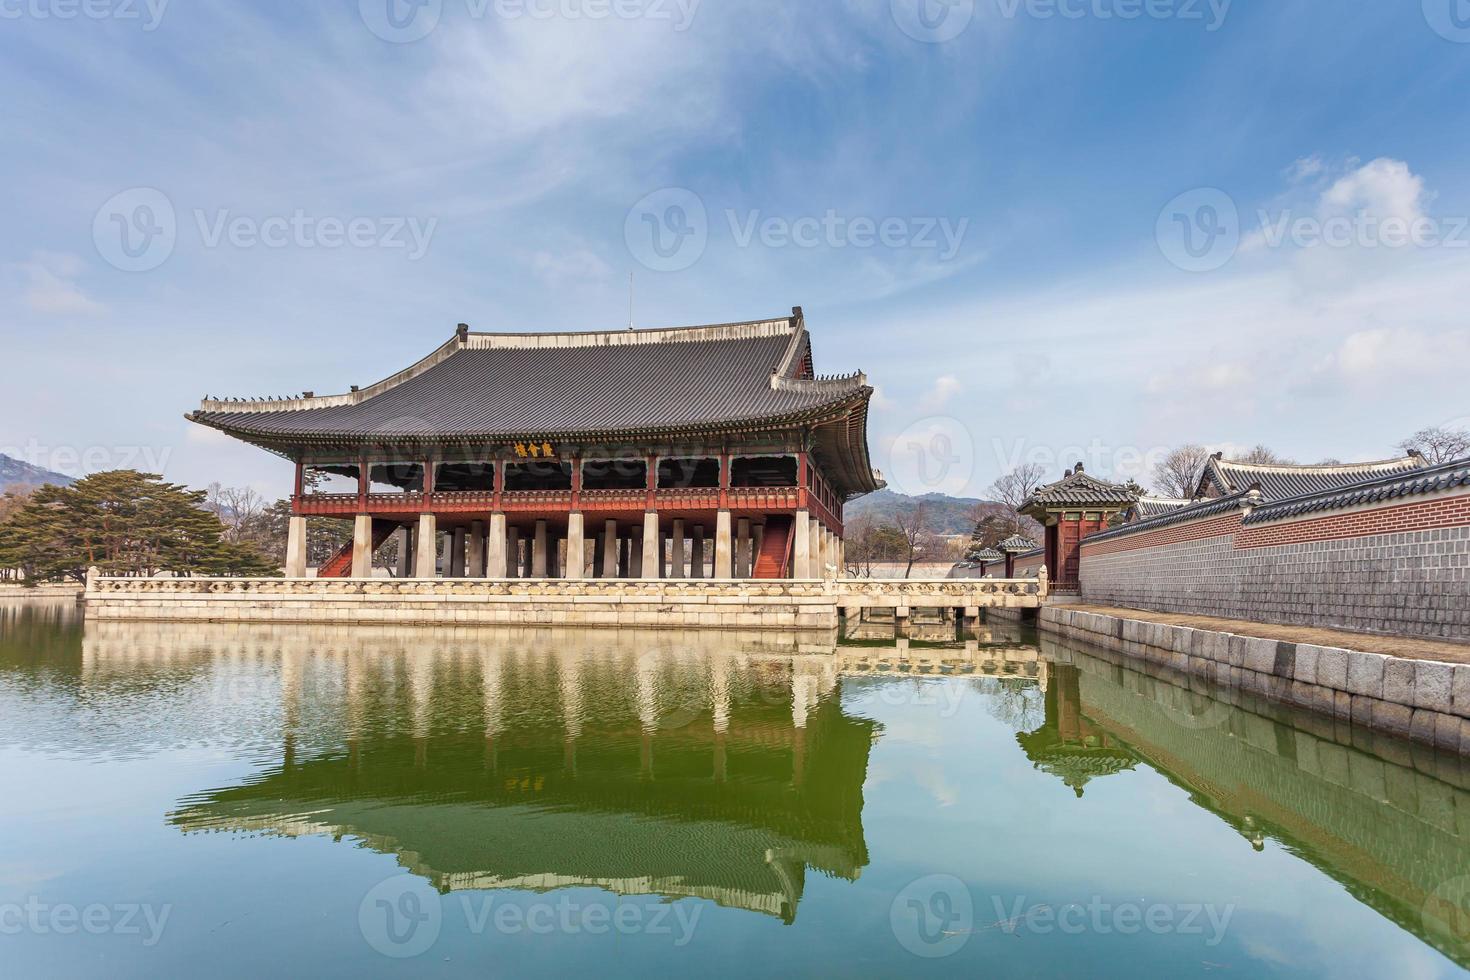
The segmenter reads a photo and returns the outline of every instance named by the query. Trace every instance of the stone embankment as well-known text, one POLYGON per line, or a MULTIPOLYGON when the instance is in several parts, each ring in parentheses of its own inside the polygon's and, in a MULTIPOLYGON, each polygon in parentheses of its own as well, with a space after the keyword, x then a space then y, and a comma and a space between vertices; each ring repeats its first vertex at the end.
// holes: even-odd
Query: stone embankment
MULTIPOLYGON (((1272 700, 1305 708, 1351 723, 1470 756, 1470 664, 1389 655, 1368 649, 1353 649, 1189 627, 1064 606, 1046 606, 1040 613, 1042 631, 1148 663, 1167 667, 1272 700)), ((1362 635, 1363 646, 1372 645, 1374 637, 1362 635)))

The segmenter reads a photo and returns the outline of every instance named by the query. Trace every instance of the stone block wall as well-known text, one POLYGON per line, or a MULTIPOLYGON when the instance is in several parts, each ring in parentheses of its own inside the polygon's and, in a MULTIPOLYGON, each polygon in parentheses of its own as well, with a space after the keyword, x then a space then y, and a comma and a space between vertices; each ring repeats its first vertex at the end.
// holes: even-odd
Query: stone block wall
POLYGON ((1470 666, 1395 658, 1372 652, 1278 641, 1116 617, 1050 605, 1041 611, 1041 629, 1058 636, 1200 677, 1217 684, 1306 709, 1358 725, 1470 756, 1470 666))
POLYGON ((1470 640, 1470 495, 1459 494, 1388 506, 1366 507, 1305 520, 1243 523, 1244 511, 1088 542, 1082 546, 1081 585, 1084 602, 1162 611, 1391 634, 1470 640))

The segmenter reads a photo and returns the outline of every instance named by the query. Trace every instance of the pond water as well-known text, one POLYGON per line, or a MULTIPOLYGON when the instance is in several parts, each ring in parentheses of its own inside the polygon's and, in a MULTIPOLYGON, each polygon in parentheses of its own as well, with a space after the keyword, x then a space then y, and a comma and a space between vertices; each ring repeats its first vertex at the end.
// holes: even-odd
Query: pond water
POLYGON ((0 602, 0 972, 8 977, 209 975, 414 976, 653 975, 1112 977, 1458 976, 1470 956, 1470 763, 1278 709, 1235 703, 1043 638, 909 651, 955 662, 944 677, 905 674, 892 641, 839 647, 781 635, 85 625, 68 602, 0 602))

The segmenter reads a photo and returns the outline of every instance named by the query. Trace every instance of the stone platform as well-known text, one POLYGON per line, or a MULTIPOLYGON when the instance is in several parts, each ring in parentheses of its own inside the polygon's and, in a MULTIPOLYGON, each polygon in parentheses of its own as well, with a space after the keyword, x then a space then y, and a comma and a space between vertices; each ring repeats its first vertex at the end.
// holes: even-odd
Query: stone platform
POLYGON ((908 620, 912 609, 953 609, 970 621, 984 608, 1037 608, 1046 600, 1046 579, 910 580, 811 580, 779 581, 506 579, 502 580, 419 579, 162 579, 90 578, 84 601, 88 619, 229 622, 531 626, 816 630, 837 629, 843 616, 852 617, 866 609, 891 609, 899 622, 908 620))

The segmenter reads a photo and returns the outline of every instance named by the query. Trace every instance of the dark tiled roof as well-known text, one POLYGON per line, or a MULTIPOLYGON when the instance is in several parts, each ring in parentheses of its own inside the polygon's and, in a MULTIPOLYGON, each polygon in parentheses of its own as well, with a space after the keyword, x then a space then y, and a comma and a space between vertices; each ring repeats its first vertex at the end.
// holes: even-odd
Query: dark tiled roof
POLYGON ((1126 524, 1089 535, 1084 540, 1090 543, 1136 534, 1245 509, 1260 501, 1260 497, 1253 491, 1245 491, 1224 497, 1204 499, 1167 512, 1157 517, 1126 524))
POLYGON ((871 393, 861 375, 831 380, 800 379, 799 364, 809 357, 809 341, 798 317, 780 320, 668 331, 632 331, 595 334, 504 335, 463 333, 418 365, 360 393, 280 402, 205 402, 192 420, 246 438, 470 438, 694 429, 710 425, 806 416, 821 409, 862 400, 871 393))
POLYGON ((967 553, 964 559, 971 562, 996 562, 1003 561, 1005 557, 1001 552, 994 549, 985 548, 967 553))
POLYGON ((1253 485, 1259 486, 1263 499, 1271 501, 1334 490, 1377 478, 1412 473, 1422 470, 1425 464, 1421 457, 1413 456, 1390 460, 1355 464, 1298 465, 1294 464, 1254 464, 1230 461, 1217 456, 1210 460, 1200 486, 1200 495, 1227 495, 1248 489, 1253 485))
POLYGON ((1441 491, 1470 486, 1470 458, 1403 472, 1360 482, 1352 486, 1270 502, 1256 508, 1245 518, 1245 523, 1253 524, 1298 517, 1355 506, 1379 503, 1441 491))
POLYGON ((1019 535, 1008 538, 997 546, 1003 552, 1027 552, 1036 548, 1036 544, 1029 539, 1019 535))
POLYGON ((1125 486, 1109 483, 1096 478, 1079 469, 1063 479, 1038 489, 1018 509, 1023 513, 1045 510, 1050 507, 1125 507, 1134 503, 1136 495, 1125 486))
POLYGON ((1182 498, 1165 498, 1144 496, 1140 498, 1128 511, 1132 520, 1145 520, 1164 515, 1189 505, 1192 501, 1182 498))

